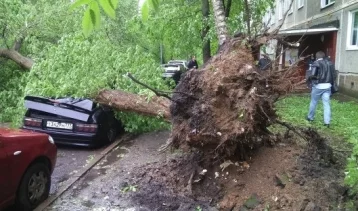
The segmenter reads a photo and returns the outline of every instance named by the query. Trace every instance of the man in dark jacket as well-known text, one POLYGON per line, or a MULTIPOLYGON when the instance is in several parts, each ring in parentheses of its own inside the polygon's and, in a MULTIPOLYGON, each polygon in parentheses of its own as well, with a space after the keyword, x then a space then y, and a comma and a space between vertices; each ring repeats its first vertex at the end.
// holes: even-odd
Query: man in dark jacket
POLYGON ((307 121, 313 121, 317 104, 320 98, 322 98, 323 105, 324 111, 324 125, 329 127, 331 118, 330 100, 332 83, 336 80, 335 79, 334 67, 333 63, 326 60, 324 52, 320 51, 316 53, 316 61, 312 65, 312 72, 310 76, 309 75, 309 80, 312 84, 311 99, 308 116, 307 117, 307 121))
POLYGON ((196 60, 196 58, 197 57, 193 56, 192 57, 188 64, 188 68, 189 70, 193 68, 196 69, 198 68, 198 64, 196 60))

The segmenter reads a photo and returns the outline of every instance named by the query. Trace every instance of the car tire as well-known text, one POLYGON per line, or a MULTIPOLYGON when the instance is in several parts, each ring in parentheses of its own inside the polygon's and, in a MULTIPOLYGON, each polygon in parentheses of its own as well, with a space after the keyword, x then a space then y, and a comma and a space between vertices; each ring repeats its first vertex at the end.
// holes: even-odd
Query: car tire
POLYGON ((15 210, 21 210, 25 211, 32 210, 35 208, 49 196, 50 189, 51 183, 51 176, 49 168, 43 163, 35 163, 28 168, 23 177, 20 184, 17 194, 16 201, 15 205, 17 209, 15 210))

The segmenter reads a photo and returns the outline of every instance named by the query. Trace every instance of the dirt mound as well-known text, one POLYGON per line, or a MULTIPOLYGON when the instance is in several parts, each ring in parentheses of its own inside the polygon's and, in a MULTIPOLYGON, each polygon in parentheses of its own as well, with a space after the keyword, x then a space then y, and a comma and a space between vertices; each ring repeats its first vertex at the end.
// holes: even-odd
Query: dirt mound
POLYGON ((135 203, 149 207, 153 210, 196 210, 199 206, 201 210, 210 210, 214 209, 225 210, 262 210, 266 209, 273 210, 294 210, 325 209, 341 207, 346 199, 346 189, 342 183, 344 177, 342 164, 336 162, 333 155, 329 157, 331 150, 324 140, 315 131, 307 130, 306 132, 316 139, 303 148, 294 145, 290 142, 280 143, 273 147, 263 147, 257 150, 247 162, 241 162, 233 160, 227 160, 210 164, 203 159, 204 153, 197 151, 186 154, 177 154, 163 163, 149 163, 136 169, 130 174, 128 183, 138 185, 139 189, 136 193, 132 193, 132 199, 135 203))
POLYGON ((192 185, 189 181, 193 180, 196 171, 200 168, 198 164, 201 157, 198 153, 190 153, 192 154, 177 155, 170 159, 164 163, 149 163, 133 170, 129 176, 129 179, 120 186, 126 187, 130 184, 136 184, 139 188, 135 193, 131 193, 131 200, 135 203, 146 207, 152 210, 184 210, 195 210, 199 207, 204 210, 216 210, 210 205, 213 199, 219 191, 219 188, 213 185, 212 188, 193 189, 192 185), (194 189, 195 194, 192 193, 194 189))
POLYGON ((285 80, 280 79, 281 75, 275 70, 259 71, 254 64, 251 54, 246 48, 242 46, 241 40, 231 40, 218 55, 214 56, 202 69, 189 71, 183 76, 172 97, 173 102, 170 107, 173 128, 171 137, 175 147, 180 147, 186 149, 192 147, 201 148, 205 153, 207 152, 213 156, 212 152, 227 157, 238 154, 245 158, 246 148, 252 148, 262 140, 257 138, 268 134, 266 128, 277 118, 273 105, 279 95, 290 90, 294 78, 290 78, 289 74, 285 75, 285 80))

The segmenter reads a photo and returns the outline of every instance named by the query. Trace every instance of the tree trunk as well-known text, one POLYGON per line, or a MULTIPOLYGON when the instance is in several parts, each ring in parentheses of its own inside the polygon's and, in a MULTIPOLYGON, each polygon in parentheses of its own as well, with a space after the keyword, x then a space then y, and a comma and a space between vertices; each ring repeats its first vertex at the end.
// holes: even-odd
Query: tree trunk
POLYGON ((228 18, 230 14, 231 7, 232 3, 232 0, 228 0, 226 5, 225 8, 225 17, 228 18))
POLYGON ((171 116, 169 110, 170 101, 167 99, 159 97, 153 97, 149 100, 144 96, 139 95, 126 92, 118 90, 101 90, 96 97, 95 101, 101 104, 107 105, 121 111, 134 112, 142 115, 149 116, 162 116, 166 121, 170 121, 171 116))
POLYGON ((205 63, 209 60, 211 56, 210 39, 207 39, 206 37, 208 33, 210 28, 208 24, 209 14, 209 0, 202 0, 202 8, 203 22, 202 37, 203 45, 202 49, 203 57, 203 62, 205 63))
POLYGON ((34 63, 34 61, 30 58, 26 57, 22 55, 17 51, 14 49, 0 49, 0 57, 4 57, 12 60, 20 66, 24 68, 25 69, 30 70, 32 67, 34 63))
POLYGON ((215 20, 216 29, 219 42, 219 45, 222 46, 225 42, 226 41, 228 36, 228 32, 225 17, 225 13, 223 4, 221 0, 212 0, 214 14, 215 20))
POLYGON ((250 24, 251 18, 249 4, 248 0, 244 0, 245 12, 245 17, 247 28, 247 35, 250 40, 251 37, 251 28, 250 24))

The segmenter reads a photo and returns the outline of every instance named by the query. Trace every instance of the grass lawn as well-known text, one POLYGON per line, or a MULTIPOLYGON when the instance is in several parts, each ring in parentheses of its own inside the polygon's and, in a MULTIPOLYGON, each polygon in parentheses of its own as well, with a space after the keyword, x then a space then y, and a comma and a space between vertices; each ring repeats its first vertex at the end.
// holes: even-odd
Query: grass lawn
POLYGON ((354 192, 358 193, 358 102, 353 99, 344 97, 343 95, 332 96, 340 100, 335 99, 331 100, 331 108, 332 114, 331 127, 327 128, 323 126, 323 109, 322 102, 318 103, 315 119, 311 124, 306 120, 310 99, 309 94, 302 94, 300 95, 292 95, 281 99, 276 103, 277 113, 283 121, 289 122, 295 126, 312 127, 316 129, 325 136, 334 137, 335 142, 331 143, 333 148, 352 151, 351 155, 348 159, 346 170, 346 183, 351 187, 354 192), (351 146, 351 149, 341 149, 346 147, 351 146), (348 141, 351 145, 346 145, 348 141), (336 142, 345 142, 341 144, 336 142))

